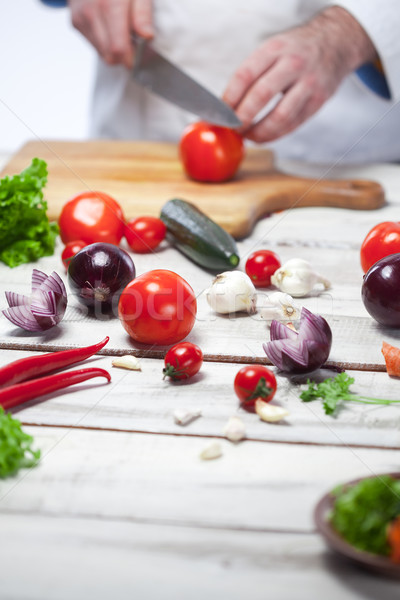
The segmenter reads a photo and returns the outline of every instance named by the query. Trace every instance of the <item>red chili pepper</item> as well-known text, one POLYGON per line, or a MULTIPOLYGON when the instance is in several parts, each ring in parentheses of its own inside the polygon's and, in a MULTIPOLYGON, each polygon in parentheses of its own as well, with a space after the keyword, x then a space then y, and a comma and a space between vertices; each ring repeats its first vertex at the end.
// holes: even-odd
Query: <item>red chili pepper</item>
POLYGON ((105 377, 109 382, 111 378, 110 374, 105 370, 100 368, 87 368, 59 373, 35 379, 7 387, 0 390, 0 405, 5 409, 10 409, 24 402, 35 398, 72 385, 83 382, 89 379, 100 376, 105 377))
POLYGON ((17 360, 8 364, 0 369, 0 388, 18 383, 25 380, 42 375, 84 360, 95 354, 105 346, 109 340, 107 336, 103 341, 91 346, 42 354, 17 360))

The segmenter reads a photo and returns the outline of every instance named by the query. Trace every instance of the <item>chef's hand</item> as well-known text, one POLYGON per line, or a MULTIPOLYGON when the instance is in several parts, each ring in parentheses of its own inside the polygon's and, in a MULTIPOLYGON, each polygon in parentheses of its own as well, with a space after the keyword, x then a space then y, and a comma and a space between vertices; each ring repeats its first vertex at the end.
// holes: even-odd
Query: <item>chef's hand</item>
POLYGON ((366 32, 354 18, 343 8, 335 6, 326 9, 304 25, 271 37, 243 62, 231 79, 224 94, 225 101, 233 107, 244 125, 242 132, 247 138, 260 143, 274 140, 292 131, 314 114, 333 94, 344 78, 360 66, 377 58, 376 50, 366 32), (274 98, 280 98, 269 113, 255 120, 265 106, 274 98))
POLYGON ((111 64, 123 64, 130 69, 133 63, 134 49, 130 35, 132 31, 147 39, 153 37, 152 0, 67 0, 71 13, 71 18, 73 26, 82 33, 95 48, 106 63, 111 64))

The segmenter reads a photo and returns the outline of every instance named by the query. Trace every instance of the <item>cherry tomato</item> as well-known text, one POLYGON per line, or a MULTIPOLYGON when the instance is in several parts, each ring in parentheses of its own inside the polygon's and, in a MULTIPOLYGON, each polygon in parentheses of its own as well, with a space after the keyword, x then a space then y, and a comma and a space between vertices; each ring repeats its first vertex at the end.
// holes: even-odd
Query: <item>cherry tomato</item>
POLYGON ((62 252, 61 258, 64 265, 67 271, 70 262, 73 256, 87 245, 85 241, 79 240, 75 240, 66 244, 62 252))
POLYGON ((128 221, 125 227, 125 236, 131 250, 137 253, 148 253, 155 249, 165 237, 166 233, 166 226, 162 220, 156 217, 150 216, 144 216, 128 221))
POLYGON ((242 407, 248 409, 253 409, 256 398, 262 398, 264 402, 269 402, 275 394, 277 386, 276 378, 270 369, 262 365, 250 365, 240 369, 237 374, 234 381, 234 390, 240 401, 242 407))
POLYGON ((367 235, 362 244, 360 252, 361 264, 363 271, 367 272, 371 266, 383 257, 400 252, 400 222, 383 222, 376 225, 367 235))
POLYGON ((201 368, 203 361, 203 354, 201 349, 195 344, 188 342, 181 342, 169 349, 164 358, 165 368, 163 369, 164 377, 167 376, 174 380, 180 380, 189 378, 196 374, 201 368))
POLYGON ((258 250, 250 255, 246 262, 245 269, 246 273, 251 279, 253 283, 256 287, 267 287, 271 285, 271 277, 281 265, 279 258, 274 252, 267 250, 258 250))
POLYGON ((119 317, 124 328, 135 341, 146 344, 163 345, 175 344, 183 339, 190 333, 195 321, 197 306, 195 295, 191 287, 180 275, 168 270, 154 270, 145 273, 130 282, 124 290, 120 298, 118 307, 119 317))
POLYGON ((233 178, 244 156, 244 146, 242 138, 235 130, 202 122, 197 122, 189 126, 184 130, 179 147, 182 164, 188 176, 195 180, 206 182, 221 182, 233 178))
POLYGON ((64 204, 59 219, 60 235, 64 244, 76 240, 82 240, 89 244, 97 242, 103 242, 118 245, 124 233, 125 224, 123 212, 119 204, 110 196, 101 192, 84 192, 74 197, 64 204))

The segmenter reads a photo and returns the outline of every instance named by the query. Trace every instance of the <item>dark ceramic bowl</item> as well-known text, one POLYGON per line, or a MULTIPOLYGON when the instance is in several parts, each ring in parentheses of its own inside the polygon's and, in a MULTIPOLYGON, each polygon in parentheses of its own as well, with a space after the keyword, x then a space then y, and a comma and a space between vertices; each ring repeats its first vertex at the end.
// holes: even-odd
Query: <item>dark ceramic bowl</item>
MULTIPOLYGON (((314 520, 318 531, 323 537, 328 546, 342 556, 349 559, 354 562, 359 566, 369 571, 382 575, 400 579, 400 564, 396 564, 388 558, 359 550, 351 545, 334 529, 329 520, 329 516, 333 508, 335 498, 332 493, 328 493, 323 496, 315 507, 314 516, 314 520)), ((357 479, 344 484, 346 487, 357 484, 362 479, 357 479)), ((379 474, 382 475, 389 475, 394 478, 400 479, 400 473, 379 474)))

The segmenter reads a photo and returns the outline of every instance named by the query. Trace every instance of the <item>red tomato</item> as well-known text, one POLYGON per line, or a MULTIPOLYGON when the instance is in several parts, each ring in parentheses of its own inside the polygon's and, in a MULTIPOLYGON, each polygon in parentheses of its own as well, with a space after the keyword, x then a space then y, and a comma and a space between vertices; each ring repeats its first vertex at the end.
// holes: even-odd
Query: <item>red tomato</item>
POLYGON ((122 210, 119 204, 110 196, 101 192, 84 192, 74 197, 64 204, 59 219, 60 235, 62 240, 65 244, 75 240, 82 240, 89 244, 97 242, 103 242, 118 245, 124 233, 125 224, 122 210))
POLYGON ((61 258, 64 265, 67 270, 70 262, 73 256, 87 245, 85 241, 79 240, 75 240, 67 243, 62 252, 61 258))
POLYGON ((360 252, 361 264, 363 271, 367 272, 371 266, 383 257, 400 252, 400 222, 383 222, 376 225, 367 235, 362 244, 360 252))
POLYGON ((267 250, 258 250, 250 255, 246 262, 245 269, 246 273, 251 279, 253 283, 256 287, 267 287, 271 285, 271 277, 281 265, 279 258, 274 252, 267 250))
POLYGON ((119 317, 124 328, 135 341, 146 344, 163 345, 175 344, 187 336, 194 325, 197 308, 196 297, 190 285, 180 276, 172 271, 164 270, 154 270, 145 273, 130 282, 124 290, 120 298, 118 307, 119 317))
POLYGON ((174 380, 180 380, 189 378, 196 374, 201 368, 203 361, 203 354, 201 349, 195 344, 188 342, 182 342, 170 348, 164 358, 165 368, 163 369, 164 377, 167 376, 174 380))
POLYGON ((243 408, 253 408, 257 398, 262 398, 264 402, 269 402, 275 394, 277 386, 276 378, 270 369, 262 365, 251 365, 244 367, 238 371, 234 381, 234 388, 235 392, 238 397, 243 408))
POLYGON ((150 252, 158 246, 165 237, 166 233, 166 226, 162 220, 156 217, 150 216, 143 216, 127 222, 125 229, 125 236, 131 250, 137 253, 146 253, 150 252))
POLYGON ((239 167, 244 155, 244 146, 242 138, 235 130, 202 122, 198 122, 188 126, 184 131, 180 143, 180 157, 184 168, 189 177, 196 180, 206 182, 218 182, 225 181, 233 177, 239 167))

